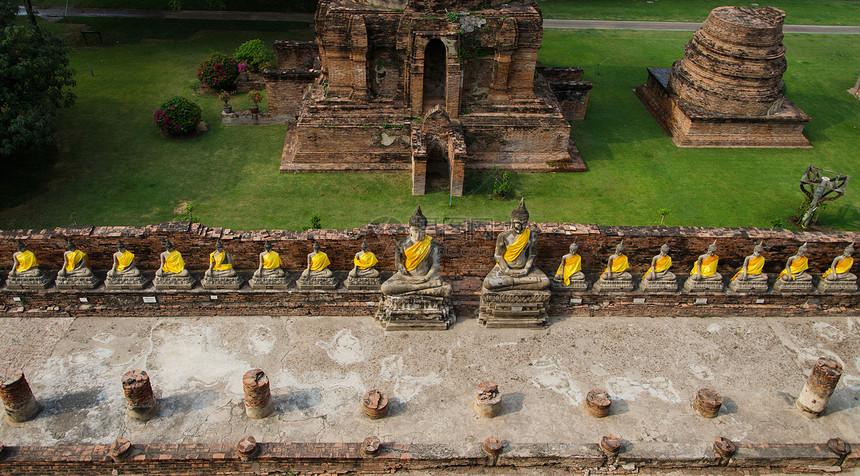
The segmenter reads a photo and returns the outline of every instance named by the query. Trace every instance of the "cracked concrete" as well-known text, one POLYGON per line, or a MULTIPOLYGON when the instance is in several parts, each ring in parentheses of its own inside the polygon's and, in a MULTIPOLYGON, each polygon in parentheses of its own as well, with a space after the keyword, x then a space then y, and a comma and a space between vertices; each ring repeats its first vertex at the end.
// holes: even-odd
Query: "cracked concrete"
POLYGON ((7 345, 2 356, 4 368, 22 363, 33 391, 46 408, 34 421, 16 425, 0 423, 0 440, 9 445, 108 444, 120 437, 141 443, 234 442, 250 434, 260 441, 336 442, 359 441, 373 433, 385 442, 461 445, 464 452, 491 434, 518 443, 591 443, 609 432, 623 437, 631 446, 659 444, 681 453, 722 436, 746 443, 792 443, 823 442, 835 436, 856 443, 860 436, 860 318, 559 318, 542 330, 483 329, 470 318, 443 332, 385 332, 370 318, 260 317, 9 319, 0 320, 0 336, 7 345), (830 356, 843 364, 844 374, 823 416, 817 420, 805 417, 792 407, 817 357, 830 356), (136 368, 147 370, 160 406, 158 417, 145 423, 126 418, 120 376, 136 368), (243 411, 241 378, 245 371, 258 366, 269 375, 275 414, 263 420, 250 420, 243 411), (479 382, 494 379, 503 395, 503 414, 493 419, 479 419, 470 407, 479 382), (706 386, 716 389, 726 399, 718 418, 700 419, 689 406, 697 389, 706 386), (376 387, 390 398, 389 417, 371 421, 360 414, 361 395, 376 387), (613 398, 611 415, 601 420, 590 417, 582 405, 586 392, 595 387, 607 390, 613 398), (31 341, 8 344, 29 331, 31 341))

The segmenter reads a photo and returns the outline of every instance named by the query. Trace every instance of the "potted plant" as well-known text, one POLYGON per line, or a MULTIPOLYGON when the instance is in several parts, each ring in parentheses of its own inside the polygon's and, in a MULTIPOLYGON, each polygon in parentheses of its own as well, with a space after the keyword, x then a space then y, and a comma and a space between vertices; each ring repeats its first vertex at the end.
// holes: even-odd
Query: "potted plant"
POLYGON ((250 112, 253 114, 259 114, 259 105, 258 103, 262 100, 262 96, 260 92, 256 90, 251 90, 248 94, 248 98, 252 103, 249 107, 250 112))
POLYGON ((218 98, 224 102, 223 111, 225 113, 232 113, 232 106, 228 103, 232 97, 231 93, 227 91, 222 91, 218 94, 218 98))

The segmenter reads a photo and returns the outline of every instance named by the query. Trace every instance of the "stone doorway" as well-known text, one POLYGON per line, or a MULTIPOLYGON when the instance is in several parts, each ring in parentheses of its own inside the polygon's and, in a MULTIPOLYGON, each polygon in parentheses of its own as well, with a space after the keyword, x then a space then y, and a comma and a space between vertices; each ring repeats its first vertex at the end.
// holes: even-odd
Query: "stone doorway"
POLYGON ((450 187, 450 169, 447 156, 446 146, 439 138, 434 138, 428 141, 427 148, 427 160, 426 183, 427 191, 447 191, 450 187))
POLYGON ((447 70, 446 65, 446 48, 443 42, 439 39, 434 39, 429 41, 425 49, 424 64, 423 87, 423 111, 425 113, 438 104, 445 109, 446 83, 447 70))

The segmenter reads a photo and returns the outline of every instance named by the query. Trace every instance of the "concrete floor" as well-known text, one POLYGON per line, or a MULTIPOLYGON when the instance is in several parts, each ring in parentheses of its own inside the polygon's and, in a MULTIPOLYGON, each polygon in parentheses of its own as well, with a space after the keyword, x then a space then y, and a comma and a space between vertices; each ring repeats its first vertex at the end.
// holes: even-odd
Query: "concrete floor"
POLYGON ((373 433, 386 442, 440 443, 467 451, 491 434, 509 441, 525 443, 592 443, 611 432, 629 441, 627 447, 660 448, 677 455, 706 450, 717 435, 748 443, 789 443, 824 442, 833 436, 860 443, 860 318, 599 318, 553 319, 545 330, 483 329, 472 318, 461 321, 445 332, 386 332, 368 317, 271 318, 251 317, 0 319, 0 369, 23 365, 33 391, 46 408, 35 420, 17 425, 0 423, 0 441, 7 445, 106 444, 123 437, 137 443, 234 442, 250 434, 259 441, 356 442, 373 433), (819 356, 830 356, 843 363, 844 373, 823 417, 810 420, 793 408, 793 402, 819 356), (160 403, 160 415, 146 424, 126 418, 121 379, 124 372, 137 368, 147 370, 160 403), (262 421, 250 421, 243 412, 241 378, 245 370, 261 367, 270 378, 276 414, 262 421), (504 412, 495 419, 478 419, 470 408, 478 382, 495 379, 503 396, 504 412), (720 415, 711 421, 697 416, 689 406, 696 390, 709 385, 726 398, 720 415), (374 387, 389 395, 390 417, 374 421, 360 416, 360 396, 374 387), (612 414, 603 420, 589 417, 582 406, 586 392, 598 386, 613 395, 612 414))

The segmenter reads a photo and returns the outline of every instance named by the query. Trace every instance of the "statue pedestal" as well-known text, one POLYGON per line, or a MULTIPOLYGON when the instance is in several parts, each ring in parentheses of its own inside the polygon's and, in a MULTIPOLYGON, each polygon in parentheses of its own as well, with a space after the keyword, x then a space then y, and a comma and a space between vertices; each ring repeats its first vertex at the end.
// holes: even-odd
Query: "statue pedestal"
POLYGON ((446 297, 415 295, 383 296, 375 317, 383 326, 387 330, 446 330, 450 324, 457 320, 450 299, 446 297))
POLYGON ((39 276, 10 276, 7 278, 6 285, 7 290, 45 290, 52 280, 44 275, 39 276))
POLYGON ((817 288, 820 292, 832 294, 845 293, 855 293, 858 289, 857 280, 856 279, 845 279, 832 281, 825 279, 821 279, 817 288))
POLYGON ((787 281, 777 278, 774 284, 773 289, 774 292, 791 294, 796 293, 800 294, 813 293, 815 289, 811 280, 800 281, 798 280, 791 280, 787 281))
POLYGON ((216 290, 236 290, 240 289, 245 280, 237 275, 235 276, 218 277, 214 276, 209 277, 203 276, 202 285, 205 289, 216 290))
POLYGON ((565 285, 563 281, 558 281, 552 278, 551 283, 552 289, 558 291, 579 292, 583 292, 587 290, 588 286, 588 282, 585 280, 571 280, 569 285, 565 285))
POLYGON ((723 293, 723 285, 722 280, 695 280, 691 277, 687 278, 683 287, 683 291, 686 292, 695 294, 702 293, 723 293))
POLYGON ((592 289, 594 292, 615 293, 625 293, 633 291, 634 287, 632 279, 619 279, 607 280, 600 278, 595 283, 592 289))
POLYGON ((381 287, 381 279, 378 277, 356 277, 348 276, 344 284, 348 290, 369 291, 380 291, 381 287))
POLYGON ((106 290, 137 290, 145 288, 149 282, 143 275, 133 276, 112 276, 108 275, 104 282, 106 290))
POLYGON ((100 281, 96 276, 92 275, 88 276, 62 277, 58 276, 55 281, 57 289, 64 290, 88 290, 93 289, 99 285, 100 281))
POLYGON ((153 281, 154 286, 156 290, 189 290, 193 288, 197 280, 191 276, 184 276, 168 275, 166 276, 156 276, 153 281))
POLYGON ((652 279, 650 280, 641 280, 639 287, 639 292, 654 294, 665 293, 676 293, 678 289, 678 282, 674 279, 657 280, 652 279))
POLYGON ((541 327, 545 325, 548 319, 547 310, 551 295, 551 291, 506 291, 496 292, 482 289, 481 301, 479 309, 478 322, 489 328, 525 328, 541 327))
POLYGON ((299 290, 327 290, 329 291, 337 289, 339 283, 338 279, 334 277, 326 278, 305 278, 301 277, 295 282, 299 290))
POLYGON ((729 290, 738 294, 760 294, 767 293, 768 289, 768 283, 766 280, 762 281, 742 280, 736 279, 729 282, 729 290))
POLYGON ((289 287, 289 282, 286 276, 281 277, 253 277, 249 280, 249 284, 252 289, 259 290, 287 290, 289 287))

